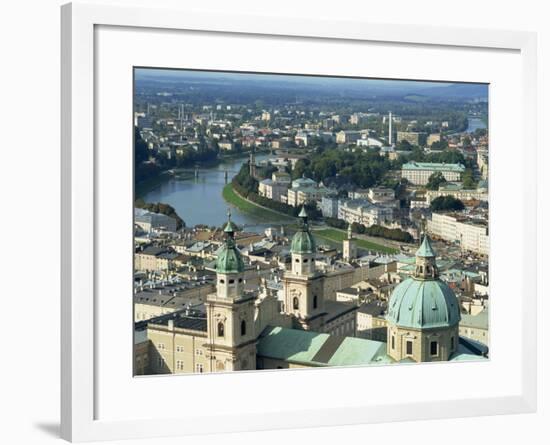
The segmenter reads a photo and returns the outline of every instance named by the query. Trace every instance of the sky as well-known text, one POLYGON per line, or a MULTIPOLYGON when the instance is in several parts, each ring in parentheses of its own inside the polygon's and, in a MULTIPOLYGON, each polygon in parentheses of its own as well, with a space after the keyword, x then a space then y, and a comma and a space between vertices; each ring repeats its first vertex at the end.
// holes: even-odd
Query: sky
POLYGON ((190 82, 201 82, 221 84, 225 83, 230 84, 245 82, 254 82, 277 83, 281 84, 290 83, 303 85, 320 86, 331 88, 362 88, 367 87, 371 90, 377 90, 389 92, 407 91, 412 93, 435 88, 443 88, 461 84, 457 82, 443 82, 362 78, 352 78, 321 76, 292 75, 274 74, 244 73, 166 69, 144 68, 136 68, 135 72, 136 80, 154 79, 170 81, 180 79, 190 82))

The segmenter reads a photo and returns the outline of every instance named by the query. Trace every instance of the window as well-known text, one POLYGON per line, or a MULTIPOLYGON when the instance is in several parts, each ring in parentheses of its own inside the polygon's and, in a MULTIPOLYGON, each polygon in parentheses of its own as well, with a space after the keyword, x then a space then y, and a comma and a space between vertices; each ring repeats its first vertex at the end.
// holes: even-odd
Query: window
POLYGON ((412 355, 413 353, 413 342, 411 341, 407 341, 406 344, 406 354, 408 355, 412 355))
POLYGON ((234 279, 230 279, 229 282, 229 284, 234 284, 235 280, 234 279))
POLYGON ((297 263, 299 263, 300 260, 298 259, 300 258, 296 258, 295 261, 297 263))
POLYGON ((159 356, 158 358, 157 356, 157 366, 158 368, 162 368, 164 365, 164 361, 163 357, 159 356))
POLYGON ((176 363, 176 369, 180 371, 184 370, 184 364, 182 360, 177 360, 176 363))
POLYGON ((183 346, 177 345, 176 348, 176 352, 184 352, 184 350, 183 346))
POLYGON ((395 336, 392 336, 391 339, 391 348, 394 349, 395 349, 395 336))
POLYGON ((303 263, 307 263, 308 261, 308 260, 306 257, 303 261, 303 263))
POLYGON ((219 322, 217 326, 217 333, 218 337, 224 337, 224 324, 221 322, 219 322))
POLYGON ((196 364, 196 372, 201 373, 203 373, 204 370, 203 365, 204 364, 196 364))
POLYGON ((316 309, 318 305, 318 299, 317 295, 314 295, 313 300, 313 309, 316 309))
POLYGON ((242 277, 241 279, 240 277, 238 280, 239 283, 242 283, 243 281, 242 277))
POLYGON ((165 344, 163 343, 158 343, 157 348, 160 350, 165 350, 165 344))
POLYGON ((454 337, 455 336, 451 337, 451 341, 450 346, 451 344, 451 350, 454 350, 455 346, 454 345, 454 337))
POLYGON ((201 356, 203 355, 203 351, 200 349, 196 349, 196 355, 201 356))
POLYGON ((294 310, 298 310, 299 308, 299 301, 297 297, 294 297, 293 300, 293 308, 294 310))
POLYGON ((243 320, 241 322, 241 336, 245 336, 246 334, 246 322, 247 321, 243 320))
POLYGON ((438 342, 436 341, 431 341, 430 344, 430 353, 433 357, 434 356, 438 355, 438 342))

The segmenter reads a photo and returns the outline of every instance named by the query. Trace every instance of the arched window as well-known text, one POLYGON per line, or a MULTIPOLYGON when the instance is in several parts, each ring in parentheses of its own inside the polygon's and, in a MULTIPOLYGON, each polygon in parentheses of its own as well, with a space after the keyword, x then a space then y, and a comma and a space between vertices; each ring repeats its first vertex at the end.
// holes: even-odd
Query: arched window
POLYGON ((223 322, 219 322, 217 326, 217 331, 218 337, 224 337, 224 326, 223 322))
POLYGON ((316 309, 318 306, 318 299, 317 295, 314 295, 313 300, 313 309, 316 309))
POLYGON ((293 300, 293 308, 294 310, 298 310, 299 308, 299 301, 297 297, 294 297, 293 300))
POLYGON ((246 334, 246 322, 247 321, 243 320, 241 322, 241 336, 245 336, 246 334))
POLYGON ((219 280, 220 284, 224 284, 225 282, 225 280, 223 279, 221 279, 219 280))

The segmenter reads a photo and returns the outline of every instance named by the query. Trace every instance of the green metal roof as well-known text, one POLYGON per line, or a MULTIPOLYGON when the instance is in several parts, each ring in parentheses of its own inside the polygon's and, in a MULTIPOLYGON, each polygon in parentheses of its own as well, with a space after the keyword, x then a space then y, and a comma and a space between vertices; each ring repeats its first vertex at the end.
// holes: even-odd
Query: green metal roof
POLYGON ((425 235, 422 243, 418 250, 416 252, 416 256, 423 257, 435 257, 436 255, 431 244, 429 237, 425 235))
POLYGON ((400 327, 417 329, 453 326, 460 322, 460 313, 458 301, 452 289, 446 284, 440 280, 424 280, 409 278, 399 284, 394 290, 390 299, 389 308, 387 318, 389 322, 400 327))
POLYGON ((234 221, 229 220, 224 229, 224 232, 229 233, 234 233, 238 230, 237 226, 232 222, 234 221))
POLYGON ((224 244, 219 251, 216 263, 216 272, 225 274, 230 273, 240 273, 244 272, 244 263, 241 253, 237 247, 233 238, 229 236, 224 244))
POLYGON ((459 163, 455 164, 447 163, 438 163, 416 162, 412 161, 404 164, 403 163, 402 170, 419 170, 442 171, 450 171, 458 173, 463 173, 465 170, 465 166, 459 163))
POLYGON ((313 237, 309 231, 309 228, 307 222, 307 212, 303 206, 298 216, 303 219, 299 230, 294 234, 291 244, 291 253, 315 253, 315 242, 313 237))
POLYGON ((309 231, 297 231, 292 240, 291 247, 291 253, 315 253, 315 242, 313 237, 309 231))
POLYGON ((328 363, 329 366, 348 366, 372 364, 378 362, 388 363, 385 359, 386 353, 386 343, 370 340, 352 337, 346 337, 340 346, 332 356, 328 363))
POLYGON ((267 327, 260 338, 257 347, 257 352, 260 356, 313 366, 350 366, 392 363, 394 361, 386 355, 386 343, 352 337, 343 337, 309 331, 277 327, 267 327))
POLYGON ((278 327, 267 328, 266 332, 260 339, 257 345, 257 354, 267 357, 298 362, 312 362, 313 358, 328 338, 329 334, 278 327))

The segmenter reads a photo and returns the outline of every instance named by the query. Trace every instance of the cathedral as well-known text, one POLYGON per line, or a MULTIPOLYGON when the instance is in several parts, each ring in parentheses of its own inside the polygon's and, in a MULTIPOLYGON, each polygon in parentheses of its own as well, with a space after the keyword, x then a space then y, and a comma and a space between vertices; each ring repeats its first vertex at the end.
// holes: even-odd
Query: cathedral
MULTIPOLYGON (((482 359, 484 353, 458 334, 460 315, 458 300, 450 287, 439 279, 435 253, 427 234, 417 251, 415 273, 397 285, 390 297, 387 316, 387 343, 355 337, 356 304, 340 302, 326 295, 327 274, 316 267, 316 242, 310 231, 307 212, 303 208, 299 214, 300 226, 292 239, 290 248, 291 264, 283 273, 281 298, 265 287, 254 291, 246 290, 244 277, 245 263, 235 240, 236 227, 229 217, 224 229, 225 241, 216 259, 216 290, 205 298, 206 314, 181 311, 150 319, 144 331, 136 332, 135 374, 144 374, 220 372, 242 370, 386 364, 405 362, 446 361, 482 359)), ((343 245, 344 260, 350 261, 357 253, 350 229, 343 245)))

